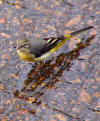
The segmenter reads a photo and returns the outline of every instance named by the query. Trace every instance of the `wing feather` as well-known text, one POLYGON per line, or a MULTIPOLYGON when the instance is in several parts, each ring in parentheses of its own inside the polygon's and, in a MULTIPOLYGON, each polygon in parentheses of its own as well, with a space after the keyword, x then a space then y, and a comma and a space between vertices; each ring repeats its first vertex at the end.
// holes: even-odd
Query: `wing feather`
POLYGON ((35 53, 36 57, 39 57, 53 48, 62 40, 66 37, 62 36, 60 37, 55 37, 43 38, 46 42, 46 43, 42 49, 36 54, 35 53))

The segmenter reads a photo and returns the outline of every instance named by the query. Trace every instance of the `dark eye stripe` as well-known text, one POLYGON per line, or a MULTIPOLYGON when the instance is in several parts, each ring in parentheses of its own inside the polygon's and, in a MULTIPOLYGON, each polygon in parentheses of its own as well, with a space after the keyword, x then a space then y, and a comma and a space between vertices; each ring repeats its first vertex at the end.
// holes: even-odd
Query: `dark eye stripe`
POLYGON ((22 47, 27 48, 27 46, 29 44, 26 43, 16 48, 17 49, 23 48, 22 47), (25 46, 26 46, 26 47, 25 47, 25 46))

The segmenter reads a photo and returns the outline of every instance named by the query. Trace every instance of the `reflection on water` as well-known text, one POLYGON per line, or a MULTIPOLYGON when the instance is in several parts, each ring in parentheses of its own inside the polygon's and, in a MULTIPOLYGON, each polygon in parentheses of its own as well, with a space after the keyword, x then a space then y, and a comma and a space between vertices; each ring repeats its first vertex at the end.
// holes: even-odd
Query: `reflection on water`
MULTIPOLYGON (((54 87, 55 87, 55 83, 62 80, 60 80, 61 75, 62 77, 63 71, 67 70, 67 72, 70 68, 72 64, 74 59, 78 58, 78 57, 80 54, 80 50, 85 48, 90 45, 91 40, 95 37, 94 35, 92 36, 86 40, 85 41, 84 43, 81 42, 77 44, 77 47, 71 51, 67 53, 62 53, 58 56, 56 57, 56 61, 49 60, 45 62, 37 63, 33 66, 31 71, 28 73, 27 78, 24 82, 24 86, 22 90, 21 91, 17 90, 13 94, 19 98, 25 99, 25 100, 30 102, 33 103, 37 103, 37 104, 41 103, 39 99, 39 97, 41 97, 45 92, 45 91, 50 89, 54 87)), ((70 82, 67 83, 71 84, 70 82)))

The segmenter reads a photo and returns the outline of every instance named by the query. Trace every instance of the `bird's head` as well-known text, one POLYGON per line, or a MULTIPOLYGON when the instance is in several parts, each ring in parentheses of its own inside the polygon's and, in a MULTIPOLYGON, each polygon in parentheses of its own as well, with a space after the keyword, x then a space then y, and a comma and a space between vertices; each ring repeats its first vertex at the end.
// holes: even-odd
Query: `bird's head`
POLYGON ((17 48, 16 49, 17 53, 21 59, 28 61, 33 61, 34 59, 33 60, 34 56, 34 55, 30 53, 29 45, 28 44, 28 40, 26 39, 21 39, 17 41, 17 48))

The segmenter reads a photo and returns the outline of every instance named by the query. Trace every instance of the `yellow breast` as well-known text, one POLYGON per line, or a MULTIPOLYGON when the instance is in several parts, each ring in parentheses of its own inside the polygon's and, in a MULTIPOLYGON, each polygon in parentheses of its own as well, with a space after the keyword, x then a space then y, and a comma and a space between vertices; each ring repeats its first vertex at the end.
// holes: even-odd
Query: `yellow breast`
POLYGON ((19 56, 22 60, 25 60, 30 62, 34 62, 35 60, 34 61, 34 56, 33 55, 28 52, 30 51, 27 51, 23 49, 24 50, 20 49, 18 50, 17 51, 17 52, 19 56))

